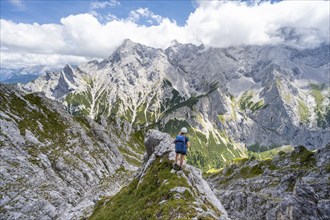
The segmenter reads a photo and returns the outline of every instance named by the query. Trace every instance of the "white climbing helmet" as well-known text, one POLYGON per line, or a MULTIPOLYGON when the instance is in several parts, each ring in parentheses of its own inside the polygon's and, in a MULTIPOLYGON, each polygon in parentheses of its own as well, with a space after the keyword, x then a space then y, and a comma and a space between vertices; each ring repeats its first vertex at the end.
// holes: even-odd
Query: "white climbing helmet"
POLYGON ((185 133, 187 133, 187 129, 188 128, 184 127, 181 129, 181 133, 187 134, 185 133))

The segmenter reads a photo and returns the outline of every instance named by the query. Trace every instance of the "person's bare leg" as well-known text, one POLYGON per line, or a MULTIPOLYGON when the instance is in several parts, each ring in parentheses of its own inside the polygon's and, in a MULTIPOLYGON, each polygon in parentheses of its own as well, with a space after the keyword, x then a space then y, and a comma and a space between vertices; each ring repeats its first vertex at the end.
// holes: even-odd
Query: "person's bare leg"
POLYGON ((180 161, 180 167, 182 168, 183 163, 184 159, 184 155, 181 154, 180 161))
POLYGON ((175 160, 175 162, 178 166, 178 154, 176 152, 175 160))

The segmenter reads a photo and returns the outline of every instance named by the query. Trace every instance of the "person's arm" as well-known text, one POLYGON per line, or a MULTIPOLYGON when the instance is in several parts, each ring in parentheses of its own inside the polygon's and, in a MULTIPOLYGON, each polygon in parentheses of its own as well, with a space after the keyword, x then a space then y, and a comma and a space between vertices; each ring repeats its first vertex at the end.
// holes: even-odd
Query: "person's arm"
POLYGON ((187 144, 187 148, 190 148, 190 142, 188 140, 187 144))

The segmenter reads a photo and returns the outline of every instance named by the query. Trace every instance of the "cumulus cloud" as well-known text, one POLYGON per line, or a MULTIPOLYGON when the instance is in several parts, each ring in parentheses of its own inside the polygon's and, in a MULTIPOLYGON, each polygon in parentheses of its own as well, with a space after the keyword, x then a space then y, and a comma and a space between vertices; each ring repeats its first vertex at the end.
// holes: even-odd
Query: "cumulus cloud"
POLYGON ((147 22, 150 24, 155 24, 153 23, 159 24, 162 22, 163 18, 159 15, 154 14, 154 13, 147 8, 139 8, 139 9, 131 11, 129 15, 128 20, 130 20, 134 22, 139 22, 140 19, 143 18, 147 19, 147 22))
POLYGON ((99 20, 99 21, 104 23, 107 22, 114 20, 118 20, 117 16, 114 15, 110 13, 107 14, 101 13, 98 11, 109 7, 112 8, 114 8, 119 6, 121 5, 119 1, 117 0, 101 1, 95 0, 97 1, 92 1, 90 4, 90 9, 89 14, 91 14, 99 20))
POLYGON ((120 2, 116 0, 111 0, 109 1, 95 1, 91 2, 90 6, 91 10, 102 9, 108 7, 115 7, 120 5, 120 2))
POLYGON ((30 24, 16 23, 1 19, 0 23, 1 27, 1 65, 6 66, 17 63, 19 65, 37 63, 38 57, 40 62, 48 61, 46 57, 50 57, 52 63, 67 61, 77 63, 92 58, 106 58, 127 38, 140 43, 158 48, 165 48, 171 45, 171 42, 175 39, 182 43, 206 44, 206 46, 221 47, 244 45, 287 44, 291 46, 303 48, 317 47, 322 43, 329 43, 329 11, 330 1, 284 1, 272 4, 268 2, 257 2, 256 4, 226 1, 199 1, 196 10, 190 14, 184 26, 180 26, 174 21, 155 14, 147 8, 142 8, 132 11, 126 19, 120 19, 109 14, 110 21, 102 22, 96 16, 89 13, 69 16, 61 19, 59 24, 30 24), (150 20, 150 26, 138 24, 141 19, 150 20))
POLYGON ((237 2, 206 2, 201 1, 199 6, 193 14, 191 14, 187 22, 190 32, 195 35, 199 42, 209 45, 219 47, 254 44, 259 45, 267 44, 286 43, 293 46, 304 47, 314 47, 323 42, 329 43, 329 1, 284 1, 273 4, 266 2, 259 2, 251 6, 247 3, 237 2))

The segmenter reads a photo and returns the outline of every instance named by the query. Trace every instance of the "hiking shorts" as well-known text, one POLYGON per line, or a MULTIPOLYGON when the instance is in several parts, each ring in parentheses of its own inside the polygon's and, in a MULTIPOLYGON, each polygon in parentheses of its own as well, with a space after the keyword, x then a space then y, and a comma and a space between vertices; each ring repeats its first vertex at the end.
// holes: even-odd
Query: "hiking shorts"
POLYGON ((186 155, 187 153, 187 147, 185 146, 181 147, 176 147, 175 152, 178 154, 186 155))

